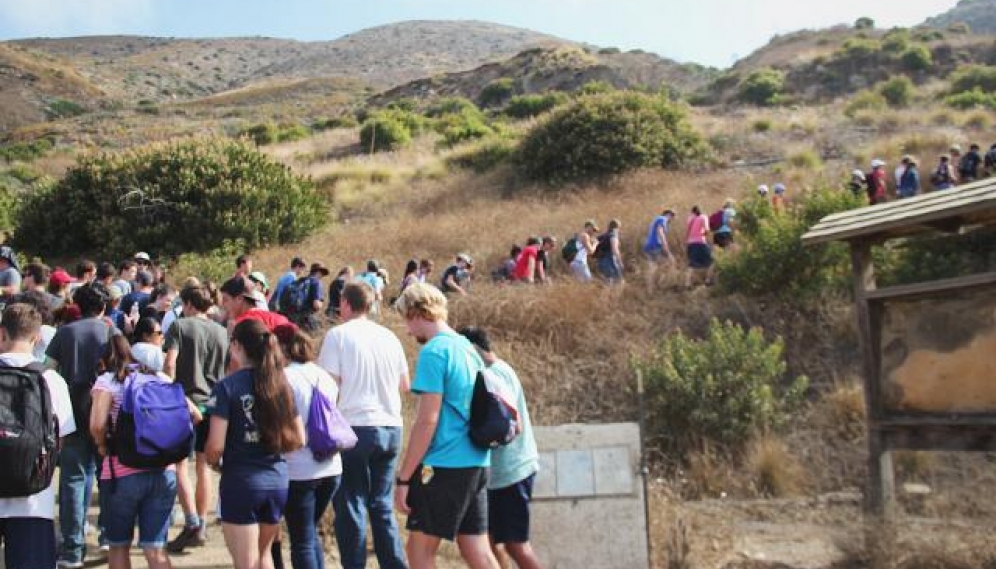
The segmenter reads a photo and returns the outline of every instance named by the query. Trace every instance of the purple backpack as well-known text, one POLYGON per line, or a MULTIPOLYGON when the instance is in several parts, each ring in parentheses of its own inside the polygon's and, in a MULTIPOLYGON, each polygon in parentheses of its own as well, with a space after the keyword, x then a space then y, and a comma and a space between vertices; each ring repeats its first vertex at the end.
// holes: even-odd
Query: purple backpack
POLYGON ((348 423, 336 407, 335 402, 319 389, 320 380, 313 385, 312 396, 306 428, 307 432, 307 445, 310 449, 315 460, 321 462, 331 459, 339 451, 352 449, 358 441, 356 435, 348 423))
POLYGON ((122 465, 134 468, 160 468, 177 463, 188 456, 192 445, 194 432, 183 388, 180 384, 167 382, 154 375, 135 368, 128 378, 112 437, 112 451, 122 465))

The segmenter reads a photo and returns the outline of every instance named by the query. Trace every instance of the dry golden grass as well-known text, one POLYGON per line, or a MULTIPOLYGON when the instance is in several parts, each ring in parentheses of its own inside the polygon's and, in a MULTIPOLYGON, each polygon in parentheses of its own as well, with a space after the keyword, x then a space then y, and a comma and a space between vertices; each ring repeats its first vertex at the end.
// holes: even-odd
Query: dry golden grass
POLYGON ((758 495, 764 497, 779 498, 797 495, 804 491, 807 477, 803 466, 784 441, 772 435, 762 435, 748 445, 744 462, 746 473, 751 480, 751 486, 758 495))

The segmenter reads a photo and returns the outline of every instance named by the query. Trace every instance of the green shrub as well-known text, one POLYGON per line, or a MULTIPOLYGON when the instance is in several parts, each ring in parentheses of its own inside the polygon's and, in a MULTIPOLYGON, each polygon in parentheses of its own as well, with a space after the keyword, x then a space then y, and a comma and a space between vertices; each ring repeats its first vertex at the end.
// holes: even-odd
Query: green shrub
POLYGON ((726 255, 719 260, 720 284, 727 291, 759 296, 774 296, 791 301, 798 301, 844 289, 850 271, 846 246, 840 243, 803 247, 800 237, 826 215, 864 205, 863 198, 838 189, 823 189, 800 196, 789 210, 777 215, 759 209, 752 233, 744 233, 743 245, 738 255, 726 255))
POLYGON ((242 239, 248 248, 299 241, 325 221, 326 207, 309 180, 296 176, 286 167, 266 157, 246 142, 227 139, 196 139, 165 145, 150 146, 120 154, 84 157, 53 187, 32 192, 24 200, 15 237, 18 245, 27 252, 49 256, 73 256, 86 253, 121 259, 137 250, 151 250, 169 256, 182 253, 211 251, 229 240, 242 239))
POLYGON ((741 102, 763 106, 772 106, 782 103, 785 86, 785 76, 783 72, 768 68, 753 71, 738 87, 737 99, 741 102))
POLYGON ((86 109, 82 105, 66 99, 57 98, 50 101, 45 109, 46 116, 51 119, 71 118, 85 113, 86 109))
POLYGON ((178 277, 180 282, 187 277, 195 276, 202 280, 210 280, 220 284, 231 277, 232 259, 248 250, 243 240, 226 240, 216 249, 203 253, 184 253, 179 255, 174 266, 171 267, 170 272, 178 277))
POLYGON ((513 97, 508 103, 503 111, 506 116, 517 119, 524 119, 538 116, 555 108, 567 102, 568 98, 564 93, 558 92, 548 92, 550 93, 523 95, 513 97))
POLYGON ((916 34, 915 39, 918 41, 929 43, 930 42, 944 40, 944 34, 940 30, 932 29, 924 29, 924 30, 916 34))
POLYGON ((316 120, 312 125, 312 130, 317 131, 322 131, 343 128, 355 128, 359 124, 355 118, 351 116, 346 115, 316 120))
POLYGON ((436 129, 443 137, 445 144, 452 146, 468 140, 478 139, 493 133, 482 112, 475 107, 471 109, 464 109, 458 113, 447 114, 439 118, 436 125, 436 129))
POLYGON ((484 87, 479 96, 479 101, 481 106, 486 108, 491 107, 498 107, 504 104, 510 98, 514 95, 515 89, 514 81, 510 78, 501 78, 493 81, 484 87))
POLYGON ((908 29, 897 28, 889 31, 883 38, 882 43, 882 51, 887 53, 896 54, 900 54, 906 51, 910 45, 910 35, 908 29))
POLYGON ((468 169, 478 173, 489 171, 501 164, 509 161, 514 155, 517 146, 515 141, 504 137, 490 136, 476 143, 467 145, 456 150, 447 159, 447 164, 453 167, 468 169))
POLYGON ((298 124, 289 124, 285 125, 281 125, 277 133, 277 142, 289 142, 304 139, 311 135, 310 130, 305 126, 298 124))
POLYGON ((246 137, 253 141, 258 146, 262 146, 271 144, 277 141, 278 137, 278 128, 272 123, 261 123, 242 129, 238 134, 239 137, 246 137))
POLYGON ((605 81, 590 81, 582 85, 577 91, 578 96, 586 96, 610 93, 616 90, 613 85, 605 81))
POLYGON ((398 109, 387 109, 370 114, 363 124, 360 130, 360 142, 364 151, 374 152, 401 148, 410 144, 414 136, 419 135, 424 127, 424 118, 415 113, 398 109))
POLYGON ((790 165, 796 168, 811 171, 815 171, 823 167, 822 159, 816 151, 810 150, 803 150, 790 155, 786 160, 790 165))
POLYGON ((886 98, 878 92, 866 90, 858 93, 852 97, 845 107, 844 113, 848 118, 853 118, 861 111, 878 111, 886 108, 888 105, 886 98))
POLYGON ((769 132, 772 128, 772 124, 773 124, 771 119, 758 119, 753 122, 752 127, 753 131, 759 133, 769 132))
POLYGON ((877 40, 862 38, 850 38, 845 41, 835 56, 840 59, 848 59, 858 61, 865 60, 878 53, 882 49, 882 44, 877 40))
POLYGON ((687 121, 683 108, 660 97, 630 92, 617 92, 580 98, 552 114, 528 133, 520 146, 516 161, 525 178, 556 184, 602 177, 641 167, 679 167, 704 154, 707 148, 687 121))
POLYGON ((855 21, 854 28, 860 30, 872 29, 875 27, 875 23, 873 19, 869 17, 860 17, 855 21))
POLYGON ((460 114, 466 111, 473 112, 479 112, 480 110, 473 102, 466 98, 462 97, 447 97, 439 100, 431 105, 426 111, 425 116, 433 118, 438 118, 445 115, 456 114, 460 114))
POLYGON ((45 155, 53 148, 54 144, 51 139, 46 138, 42 138, 31 142, 19 142, 6 145, 0 146, 0 157, 8 162, 20 161, 23 162, 30 162, 45 155))
MULTIPOLYGON (((386 108, 392 110, 397 110, 412 113, 416 112, 418 108, 418 101, 410 97, 406 97, 395 100, 388 104, 386 108)), ((361 122, 366 119, 360 119, 361 122)))
POLYGON ((971 275, 996 270, 996 229, 989 228, 960 235, 947 235, 936 237, 921 237, 907 240, 901 247, 891 250, 887 270, 882 270, 880 279, 883 285, 910 284, 940 279, 971 275))
POLYGON ((17 209, 18 205, 17 195, 14 189, 10 187, 0 179, 0 231, 8 234, 14 229, 14 225, 18 215, 17 209))
POLYGON ((803 401, 808 382, 806 376, 789 379, 784 358, 784 342, 779 338, 769 342, 759 328, 746 330, 729 322, 722 323, 713 318, 704 339, 697 340, 678 332, 666 337, 647 358, 634 362, 634 366, 645 378, 648 413, 648 429, 651 437, 661 440, 665 449, 683 454, 695 449, 706 441, 732 450, 759 434, 781 428, 803 401))
POLYGON ((622 53, 620 49, 616 47, 605 47, 607 48, 602 48, 598 50, 598 54, 605 55, 609 55, 618 54, 622 53))
POLYGON ((152 115, 159 115, 161 111, 158 105, 153 101, 144 99, 139 101, 135 110, 140 113, 152 115))
POLYGON ((924 71, 930 68, 933 64, 933 59, 932 52, 926 46, 920 45, 914 45, 902 52, 900 59, 904 68, 910 71, 924 71))
POLYGON ((988 92, 984 92, 980 87, 976 87, 970 90, 947 96, 944 100, 947 105, 954 108, 963 109, 983 108, 996 109, 996 94, 988 92))
POLYGON ((21 163, 15 163, 7 169, 5 173, 12 178, 26 185, 29 185, 40 179, 42 175, 29 165, 21 163))
POLYGON ((914 86, 911 80, 907 76, 900 75, 886 81, 879 86, 878 91, 888 104, 895 108, 900 108, 907 107, 911 102, 914 91, 914 86))
POLYGON ((968 65, 960 67, 951 75, 949 93, 954 94, 972 91, 978 89, 984 92, 989 93, 996 91, 996 67, 980 65, 968 65))

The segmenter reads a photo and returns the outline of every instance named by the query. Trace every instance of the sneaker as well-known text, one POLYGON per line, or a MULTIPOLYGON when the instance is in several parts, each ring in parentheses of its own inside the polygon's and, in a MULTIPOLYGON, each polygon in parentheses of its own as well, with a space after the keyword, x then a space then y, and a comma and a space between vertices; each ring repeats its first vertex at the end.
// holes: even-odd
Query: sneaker
POLYGON ((59 559, 57 562, 57 569, 81 569, 84 565, 82 561, 74 561, 66 559, 59 559))
POLYGON ((100 545, 99 543, 99 552, 104 555, 108 555, 110 548, 109 544, 105 543, 101 543, 100 545))
POLYGON ((201 534, 201 527, 184 527, 180 534, 173 540, 168 543, 166 548, 169 553, 182 553, 185 548, 190 547, 197 547, 205 545, 205 540, 201 534))

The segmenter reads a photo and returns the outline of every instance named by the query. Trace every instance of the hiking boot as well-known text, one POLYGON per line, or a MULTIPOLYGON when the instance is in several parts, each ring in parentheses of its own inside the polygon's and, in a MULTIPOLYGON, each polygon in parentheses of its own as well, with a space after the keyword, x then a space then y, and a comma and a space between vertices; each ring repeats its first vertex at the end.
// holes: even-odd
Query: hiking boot
POLYGON ((203 528, 199 527, 184 527, 180 534, 174 539, 168 543, 166 548, 169 553, 182 553, 185 548, 190 547, 199 547, 205 545, 205 537, 200 530, 203 528))

